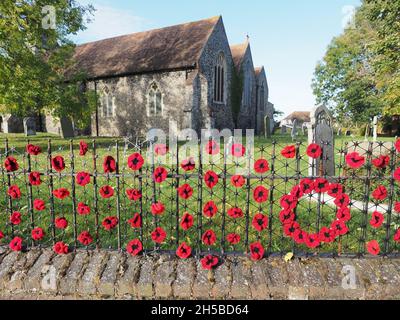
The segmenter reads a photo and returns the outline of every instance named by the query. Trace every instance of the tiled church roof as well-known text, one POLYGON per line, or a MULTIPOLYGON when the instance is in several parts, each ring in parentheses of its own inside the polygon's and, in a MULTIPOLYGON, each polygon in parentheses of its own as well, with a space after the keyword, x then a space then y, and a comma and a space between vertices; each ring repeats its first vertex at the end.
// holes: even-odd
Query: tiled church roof
POLYGON ((256 67, 255 69, 255 73, 256 77, 258 77, 262 71, 263 69, 263 67, 256 67))
POLYGON ((242 44, 234 45, 230 46, 233 60, 236 68, 239 70, 243 59, 246 52, 246 50, 248 46, 248 42, 246 42, 242 44))
POLYGON ((69 74, 79 70, 85 71, 89 79, 124 75, 177 69, 190 67, 194 67, 200 56, 203 48, 212 32, 220 17, 214 17, 209 19, 143 32, 130 34, 84 44, 76 47, 74 57, 75 63, 71 69, 66 72, 69 74))
POLYGON ((292 120, 296 119, 303 122, 310 122, 310 112, 304 111, 296 111, 292 113, 282 120, 292 120))

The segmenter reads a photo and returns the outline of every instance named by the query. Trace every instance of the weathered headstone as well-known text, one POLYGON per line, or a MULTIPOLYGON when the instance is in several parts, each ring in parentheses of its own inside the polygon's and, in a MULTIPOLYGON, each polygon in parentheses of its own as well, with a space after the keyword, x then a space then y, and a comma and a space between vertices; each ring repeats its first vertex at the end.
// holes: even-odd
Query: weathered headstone
POLYGON ((332 119, 330 113, 326 107, 320 106, 313 110, 310 115, 311 121, 308 132, 308 142, 320 145, 323 150, 323 153, 320 159, 314 159, 310 158, 309 169, 309 174, 312 176, 335 176, 334 137, 332 125, 332 119))
POLYGON ((29 136, 36 135, 36 122, 35 118, 31 117, 25 117, 24 119, 23 117, 23 122, 24 132, 26 136, 29 136))
POLYGON ((264 133, 266 138, 270 138, 271 136, 270 120, 269 116, 265 116, 264 119, 264 133))
POLYGON ((62 138, 69 138, 74 137, 74 131, 73 127, 72 122, 71 120, 65 117, 60 118, 61 134, 62 138))
POLYGON ((286 134, 287 133, 287 129, 286 125, 282 125, 281 128, 281 132, 282 134, 286 134))
POLYGON ((293 122, 293 126, 291 132, 292 141, 293 140, 295 140, 297 135, 297 120, 296 118, 293 122))
POLYGON ((378 123, 378 118, 376 115, 373 119, 373 141, 375 142, 377 141, 377 137, 378 123))
POLYGON ((367 123, 366 127, 364 140, 367 141, 368 141, 368 139, 370 135, 370 125, 368 124, 367 123))
POLYGON ((3 115, 3 123, 2 127, 4 133, 20 133, 24 132, 24 130, 22 118, 9 114, 5 114, 7 115, 3 115))

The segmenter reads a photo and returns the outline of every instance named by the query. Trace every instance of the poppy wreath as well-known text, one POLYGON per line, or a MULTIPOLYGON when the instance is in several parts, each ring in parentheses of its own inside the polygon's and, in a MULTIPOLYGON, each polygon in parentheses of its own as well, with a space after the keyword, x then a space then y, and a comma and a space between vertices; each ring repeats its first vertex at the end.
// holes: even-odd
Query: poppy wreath
POLYGON ((310 248, 315 248, 319 246, 323 243, 332 243, 339 237, 348 233, 348 228, 346 224, 351 218, 351 213, 349 208, 350 200, 349 196, 343 192, 343 185, 335 183, 330 183, 326 179, 318 178, 314 180, 306 178, 292 189, 290 193, 283 196, 280 200, 282 210, 280 213, 279 218, 282 224, 284 233, 287 237, 291 237, 297 244, 304 244, 310 248), (303 230, 300 225, 296 220, 295 210, 300 199, 305 195, 314 193, 325 193, 334 198, 334 203, 337 209, 336 219, 332 221, 331 225, 322 227, 315 233, 309 233, 303 230))

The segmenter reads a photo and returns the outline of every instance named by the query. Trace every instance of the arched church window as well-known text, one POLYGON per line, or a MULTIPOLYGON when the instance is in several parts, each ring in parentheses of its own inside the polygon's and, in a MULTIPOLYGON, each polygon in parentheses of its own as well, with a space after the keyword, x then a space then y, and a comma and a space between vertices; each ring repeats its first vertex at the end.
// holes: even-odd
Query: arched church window
POLYGON ((115 104, 115 97, 113 97, 110 93, 104 92, 101 99, 101 113, 103 117, 112 117, 114 116, 115 104))
POLYGON ((157 84, 153 83, 150 88, 148 95, 148 114, 149 116, 160 115, 162 114, 162 94, 159 88, 158 88, 157 84))
POLYGON ((217 62, 214 68, 214 102, 223 103, 225 102, 225 85, 226 73, 225 75, 226 69, 226 64, 224 55, 221 53, 218 57, 217 62))

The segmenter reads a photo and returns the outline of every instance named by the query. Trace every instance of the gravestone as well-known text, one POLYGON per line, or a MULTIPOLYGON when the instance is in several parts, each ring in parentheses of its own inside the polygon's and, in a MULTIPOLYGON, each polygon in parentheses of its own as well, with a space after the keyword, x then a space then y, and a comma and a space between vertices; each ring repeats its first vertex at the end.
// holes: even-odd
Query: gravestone
POLYGON ((61 136, 63 138, 69 138, 74 137, 74 131, 73 127, 72 122, 71 120, 65 117, 60 118, 61 136))
POLYGON ((282 134, 286 134, 287 133, 287 129, 286 125, 282 125, 281 128, 281 132, 282 134))
POLYGON ((293 126, 291 131, 291 135, 293 142, 296 138, 297 134, 297 120, 296 118, 293 122, 293 126))
POLYGON ((367 141, 368 141, 368 139, 370 135, 370 127, 369 122, 366 126, 365 135, 364 140, 367 141))
POLYGON ((310 115, 311 120, 308 132, 308 144, 315 143, 321 146, 323 150, 323 153, 320 159, 315 159, 309 158, 309 175, 314 176, 335 176, 335 165, 334 142, 334 134, 332 126, 332 118, 328 109, 324 105, 313 109, 310 115))
POLYGON ((9 114, 5 114, 7 115, 3 115, 3 123, 2 127, 4 133, 20 133, 24 132, 23 120, 19 117, 9 114))
POLYGON ((26 136, 29 136, 36 135, 36 122, 35 118, 31 117, 25 117, 24 119, 23 117, 23 122, 24 132, 26 136))
POLYGON ((376 115, 373 119, 373 141, 375 142, 377 141, 377 137, 378 123, 378 118, 376 115))
POLYGON ((264 119, 264 133, 266 138, 270 138, 271 136, 270 120, 269 116, 265 116, 264 119))

